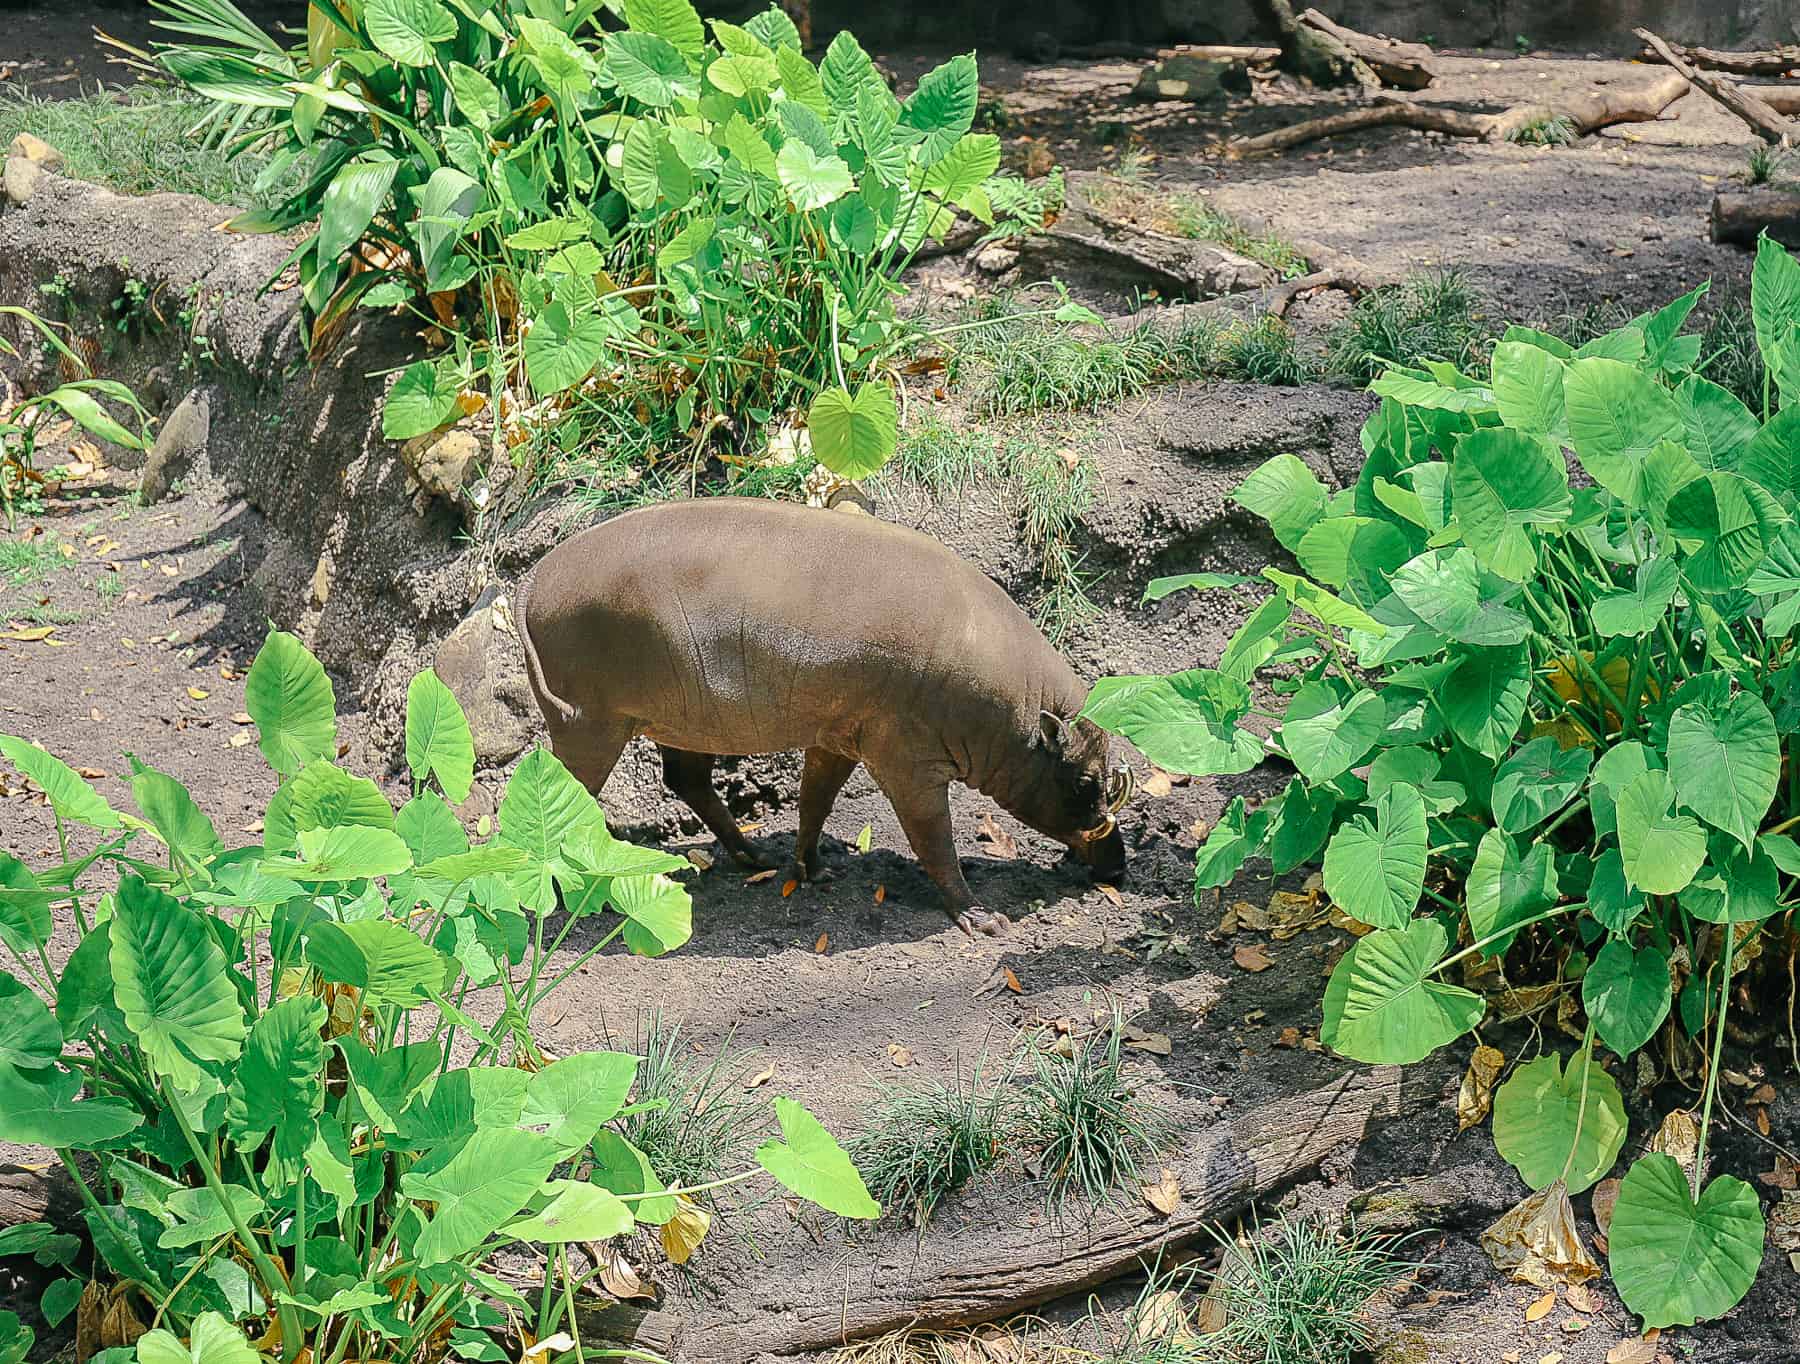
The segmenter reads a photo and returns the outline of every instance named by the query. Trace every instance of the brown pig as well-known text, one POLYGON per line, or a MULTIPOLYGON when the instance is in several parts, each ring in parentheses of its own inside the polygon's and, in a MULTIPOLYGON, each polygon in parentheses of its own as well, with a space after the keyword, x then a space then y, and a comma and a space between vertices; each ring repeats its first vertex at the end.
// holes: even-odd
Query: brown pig
POLYGON ((805 749, 792 877, 801 881, 819 872, 819 835, 837 794, 860 761, 893 805, 912 849, 964 931, 1000 932, 1009 920, 977 904, 961 872, 949 812, 948 785, 956 780, 983 792, 1025 824, 1066 845, 1102 879, 1122 874, 1125 850, 1112 816, 1130 790, 1127 772, 1107 773, 1107 735, 1079 715, 1088 688, 995 582, 928 536, 864 515, 833 514, 763 500, 711 498, 638 509, 565 541, 542 560, 518 610, 530 681, 558 756, 596 794, 633 735, 648 735, 662 750, 665 779, 741 864, 768 865, 739 829, 709 780, 715 757, 805 749))

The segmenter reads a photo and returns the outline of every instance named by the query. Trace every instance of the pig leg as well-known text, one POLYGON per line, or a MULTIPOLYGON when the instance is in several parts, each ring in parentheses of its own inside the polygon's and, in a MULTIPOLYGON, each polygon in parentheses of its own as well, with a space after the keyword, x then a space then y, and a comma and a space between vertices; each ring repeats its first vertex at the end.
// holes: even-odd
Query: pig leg
POLYGON ((745 837, 711 783, 714 756, 659 745, 662 756, 665 782, 673 793, 689 805, 739 865, 755 868, 767 868, 770 864, 745 837))
POLYGON ((583 786, 597 798, 632 735, 632 728, 628 721, 599 726, 586 720, 570 724, 548 722, 547 726, 554 754, 583 786))
POLYGON ((943 894, 947 911, 965 933, 1001 934, 1011 925, 1006 915, 989 911, 977 903, 962 874, 950 818, 947 783, 939 776, 919 772, 900 779, 885 779, 880 772, 872 772, 894 809, 916 858, 943 894))
POLYGON ((806 750, 799 800, 799 818, 793 863, 788 874, 795 880, 803 882, 820 878, 818 844, 824 823, 838 794, 857 765, 857 761, 814 747, 806 750))

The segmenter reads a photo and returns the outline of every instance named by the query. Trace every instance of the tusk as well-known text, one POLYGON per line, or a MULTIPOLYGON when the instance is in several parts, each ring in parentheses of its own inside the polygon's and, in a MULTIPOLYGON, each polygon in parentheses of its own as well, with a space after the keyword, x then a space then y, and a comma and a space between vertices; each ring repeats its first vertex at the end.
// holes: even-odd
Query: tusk
POLYGON ((1081 837, 1088 842, 1096 842, 1109 836, 1116 827, 1116 820, 1110 815, 1099 825, 1092 829, 1081 831, 1081 837))
POLYGON ((1136 784, 1135 773, 1127 766, 1122 765, 1114 770, 1109 785, 1113 788, 1108 801, 1108 809, 1115 814, 1123 808, 1135 792, 1136 784))

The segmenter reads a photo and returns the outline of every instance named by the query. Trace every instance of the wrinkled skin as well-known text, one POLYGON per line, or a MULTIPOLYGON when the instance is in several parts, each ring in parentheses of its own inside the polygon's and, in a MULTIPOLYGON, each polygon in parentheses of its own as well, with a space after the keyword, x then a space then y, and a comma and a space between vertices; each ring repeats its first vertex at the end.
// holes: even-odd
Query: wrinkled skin
POLYGON ((965 932, 997 933, 1008 919, 977 904, 960 870, 947 801, 952 780, 977 788, 1032 828, 1067 846, 1098 877, 1117 880, 1125 866, 1123 843, 1107 812, 1107 736, 1078 715, 1088 689, 1005 593, 984 574, 926 536, 872 518, 749 499, 704 499, 629 512, 570 539, 543 559, 518 610, 530 681, 558 755, 590 790, 598 792, 630 738, 645 733, 662 748, 666 781, 742 865, 769 864, 744 837, 709 781, 714 757, 805 749, 792 876, 803 881, 819 874, 818 837, 836 796, 858 763, 865 765, 892 804, 915 854, 965 932))

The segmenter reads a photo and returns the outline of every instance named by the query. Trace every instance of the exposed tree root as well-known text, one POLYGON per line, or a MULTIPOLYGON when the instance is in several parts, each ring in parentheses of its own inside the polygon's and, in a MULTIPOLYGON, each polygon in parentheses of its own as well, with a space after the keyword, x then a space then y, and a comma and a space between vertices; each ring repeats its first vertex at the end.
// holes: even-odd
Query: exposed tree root
POLYGON ((1647 29, 1639 28, 1634 31, 1663 61, 1695 86, 1742 120, 1765 141, 1786 146, 1800 129, 1751 88, 1743 87, 1723 76, 1698 69, 1665 40, 1647 29))
POLYGON ((1686 76, 1672 72, 1648 85, 1626 89, 1596 90, 1550 104, 1526 103, 1496 113, 1478 114, 1393 99, 1307 121, 1261 135, 1233 140, 1227 147, 1233 157, 1244 158, 1272 155, 1318 140, 1374 127, 1400 126, 1489 142, 1514 140, 1535 125, 1563 124, 1572 137, 1619 123, 1653 121, 1690 89, 1686 76))

